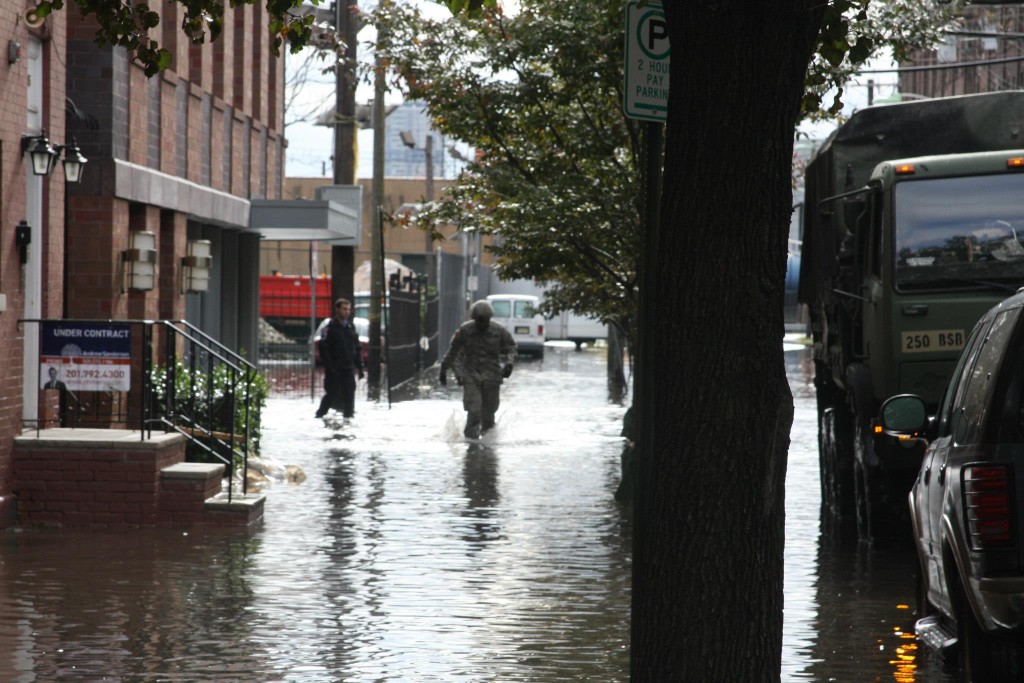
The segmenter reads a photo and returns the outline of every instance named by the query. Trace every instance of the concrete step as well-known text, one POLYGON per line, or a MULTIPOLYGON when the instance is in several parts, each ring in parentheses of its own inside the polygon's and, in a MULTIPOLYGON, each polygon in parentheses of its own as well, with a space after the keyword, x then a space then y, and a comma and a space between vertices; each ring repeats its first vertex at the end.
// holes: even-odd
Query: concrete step
POLYGON ((265 496, 258 494, 229 493, 221 490, 225 468, 223 464, 191 463, 185 462, 165 468, 161 471, 160 509, 162 526, 242 527, 248 528, 262 522, 265 496))
POLYGON ((262 522, 264 511, 265 495, 256 493, 244 494, 222 492, 205 501, 206 516, 209 526, 224 527, 251 527, 262 522))

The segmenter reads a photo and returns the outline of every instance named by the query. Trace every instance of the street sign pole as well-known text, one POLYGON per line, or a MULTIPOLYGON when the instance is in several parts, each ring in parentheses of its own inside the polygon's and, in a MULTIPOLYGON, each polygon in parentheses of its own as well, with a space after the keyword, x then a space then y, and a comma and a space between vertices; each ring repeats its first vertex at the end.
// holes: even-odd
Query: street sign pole
MULTIPOLYGON (((639 465, 650 446, 645 437, 652 432, 648 429, 645 407, 652 405, 653 373, 644 352, 648 346, 645 339, 654 308, 657 283, 651 266, 658 249, 663 158, 664 122, 667 118, 668 106, 670 49, 666 22, 661 4, 651 2, 640 6, 638 0, 628 0, 626 11, 626 22, 624 112, 627 117, 645 121, 641 150, 641 184, 644 193, 640 266, 639 349, 636 362, 634 401, 634 421, 639 465)), ((636 501, 645 493, 639 485, 643 479, 637 471, 633 479, 636 490, 631 493, 636 501)), ((638 504, 635 509, 643 510, 638 504)))

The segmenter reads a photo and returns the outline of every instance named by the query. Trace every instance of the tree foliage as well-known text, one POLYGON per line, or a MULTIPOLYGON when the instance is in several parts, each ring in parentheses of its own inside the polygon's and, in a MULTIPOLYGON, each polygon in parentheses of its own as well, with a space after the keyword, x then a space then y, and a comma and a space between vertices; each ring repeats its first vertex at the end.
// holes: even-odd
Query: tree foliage
POLYGON ((544 307, 548 315, 569 309, 619 326, 634 339, 639 245, 638 124, 622 114, 622 4, 617 0, 558 2, 527 0, 513 17, 493 8, 436 22, 407 7, 377 17, 391 32, 387 55, 403 82, 408 97, 425 102, 435 129, 478 150, 454 189, 419 218, 428 225, 451 224, 492 235, 499 276, 504 279, 527 278, 550 284, 544 307))
POLYGON ((808 66, 805 94, 801 105, 801 116, 814 119, 835 117, 843 107, 844 88, 865 62, 888 51, 897 61, 913 50, 934 45, 941 40, 943 30, 955 27, 966 0, 938 3, 928 0, 835 0, 827 4, 818 39, 817 49, 808 66))
MULTIPOLYGON (((168 68, 172 61, 171 54, 150 34, 160 23, 160 14, 145 2, 121 2, 117 0, 73 0, 83 16, 94 16, 99 24, 94 40, 101 46, 109 44, 126 48, 144 68, 149 77, 168 68)), ((266 0, 269 36, 274 54, 279 54, 282 43, 288 42, 292 51, 297 52, 309 43, 313 34, 314 16, 298 11, 304 0, 266 0)), ((177 4, 181 11, 181 30, 192 43, 204 43, 207 39, 214 40, 221 34, 225 15, 225 3, 221 0, 173 0, 167 4, 177 4)), ((64 0, 44 0, 35 7, 36 14, 43 17, 64 7, 64 0)), ((255 4, 255 0, 229 0, 229 7, 233 8, 247 4, 255 4)), ((310 0, 316 6, 321 0, 310 0)))

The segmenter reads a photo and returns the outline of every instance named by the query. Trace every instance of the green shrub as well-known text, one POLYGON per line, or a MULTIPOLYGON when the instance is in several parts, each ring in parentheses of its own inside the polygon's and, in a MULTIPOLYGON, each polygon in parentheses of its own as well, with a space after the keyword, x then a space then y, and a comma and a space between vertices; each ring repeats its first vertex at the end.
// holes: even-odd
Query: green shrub
MULTIPOLYGON (((236 374, 235 401, 233 414, 227 415, 227 400, 232 374, 226 365, 217 364, 210 374, 202 368, 189 368, 178 359, 175 364, 175 379, 176 413, 182 414, 187 406, 191 407, 192 417, 201 426, 211 431, 230 432, 240 435, 244 434, 247 406, 249 419, 248 450, 251 455, 259 452, 262 429, 262 414, 269 392, 269 385, 264 373, 254 369, 248 372, 248 404, 246 400, 246 373, 236 374)), ((154 398, 154 410, 157 416, 167 417, 166 377, 167 373, 166 365, 153 366, 151 374, 154 398)))

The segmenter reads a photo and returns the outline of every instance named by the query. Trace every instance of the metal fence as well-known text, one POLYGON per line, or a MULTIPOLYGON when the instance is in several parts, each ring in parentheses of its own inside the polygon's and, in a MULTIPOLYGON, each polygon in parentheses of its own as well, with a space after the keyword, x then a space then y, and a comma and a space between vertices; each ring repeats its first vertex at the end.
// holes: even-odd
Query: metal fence
POLYGON ((438 264, 438 358, 442 357, 447 351, 452 335, 465 319, 467 309, 468 311, 466 258, 460 255, 441 252, 438 264))
MULTIPOLYGON (((426 288, 426 277, 418 276, 389 282, 388 306, 382 326, 385 341, 382 345, 384 372, 388 391, 415 377, 419 371, 437 363, 441 337, 438 330, 440 298, 433 288, 426 288)), ((313 401, 323 394, 323 371, 316 356, 314 338, 306 329, 296 330, 262 320, 259 351, 259 366, 267 379, 271 396, 309 396, 313 401)), ((295 288, 295 296, 302 301, 289 302, 286 295, 288 290, 274 293, 274 305, 280 309, 308 305, 308 295, 295 288)))

